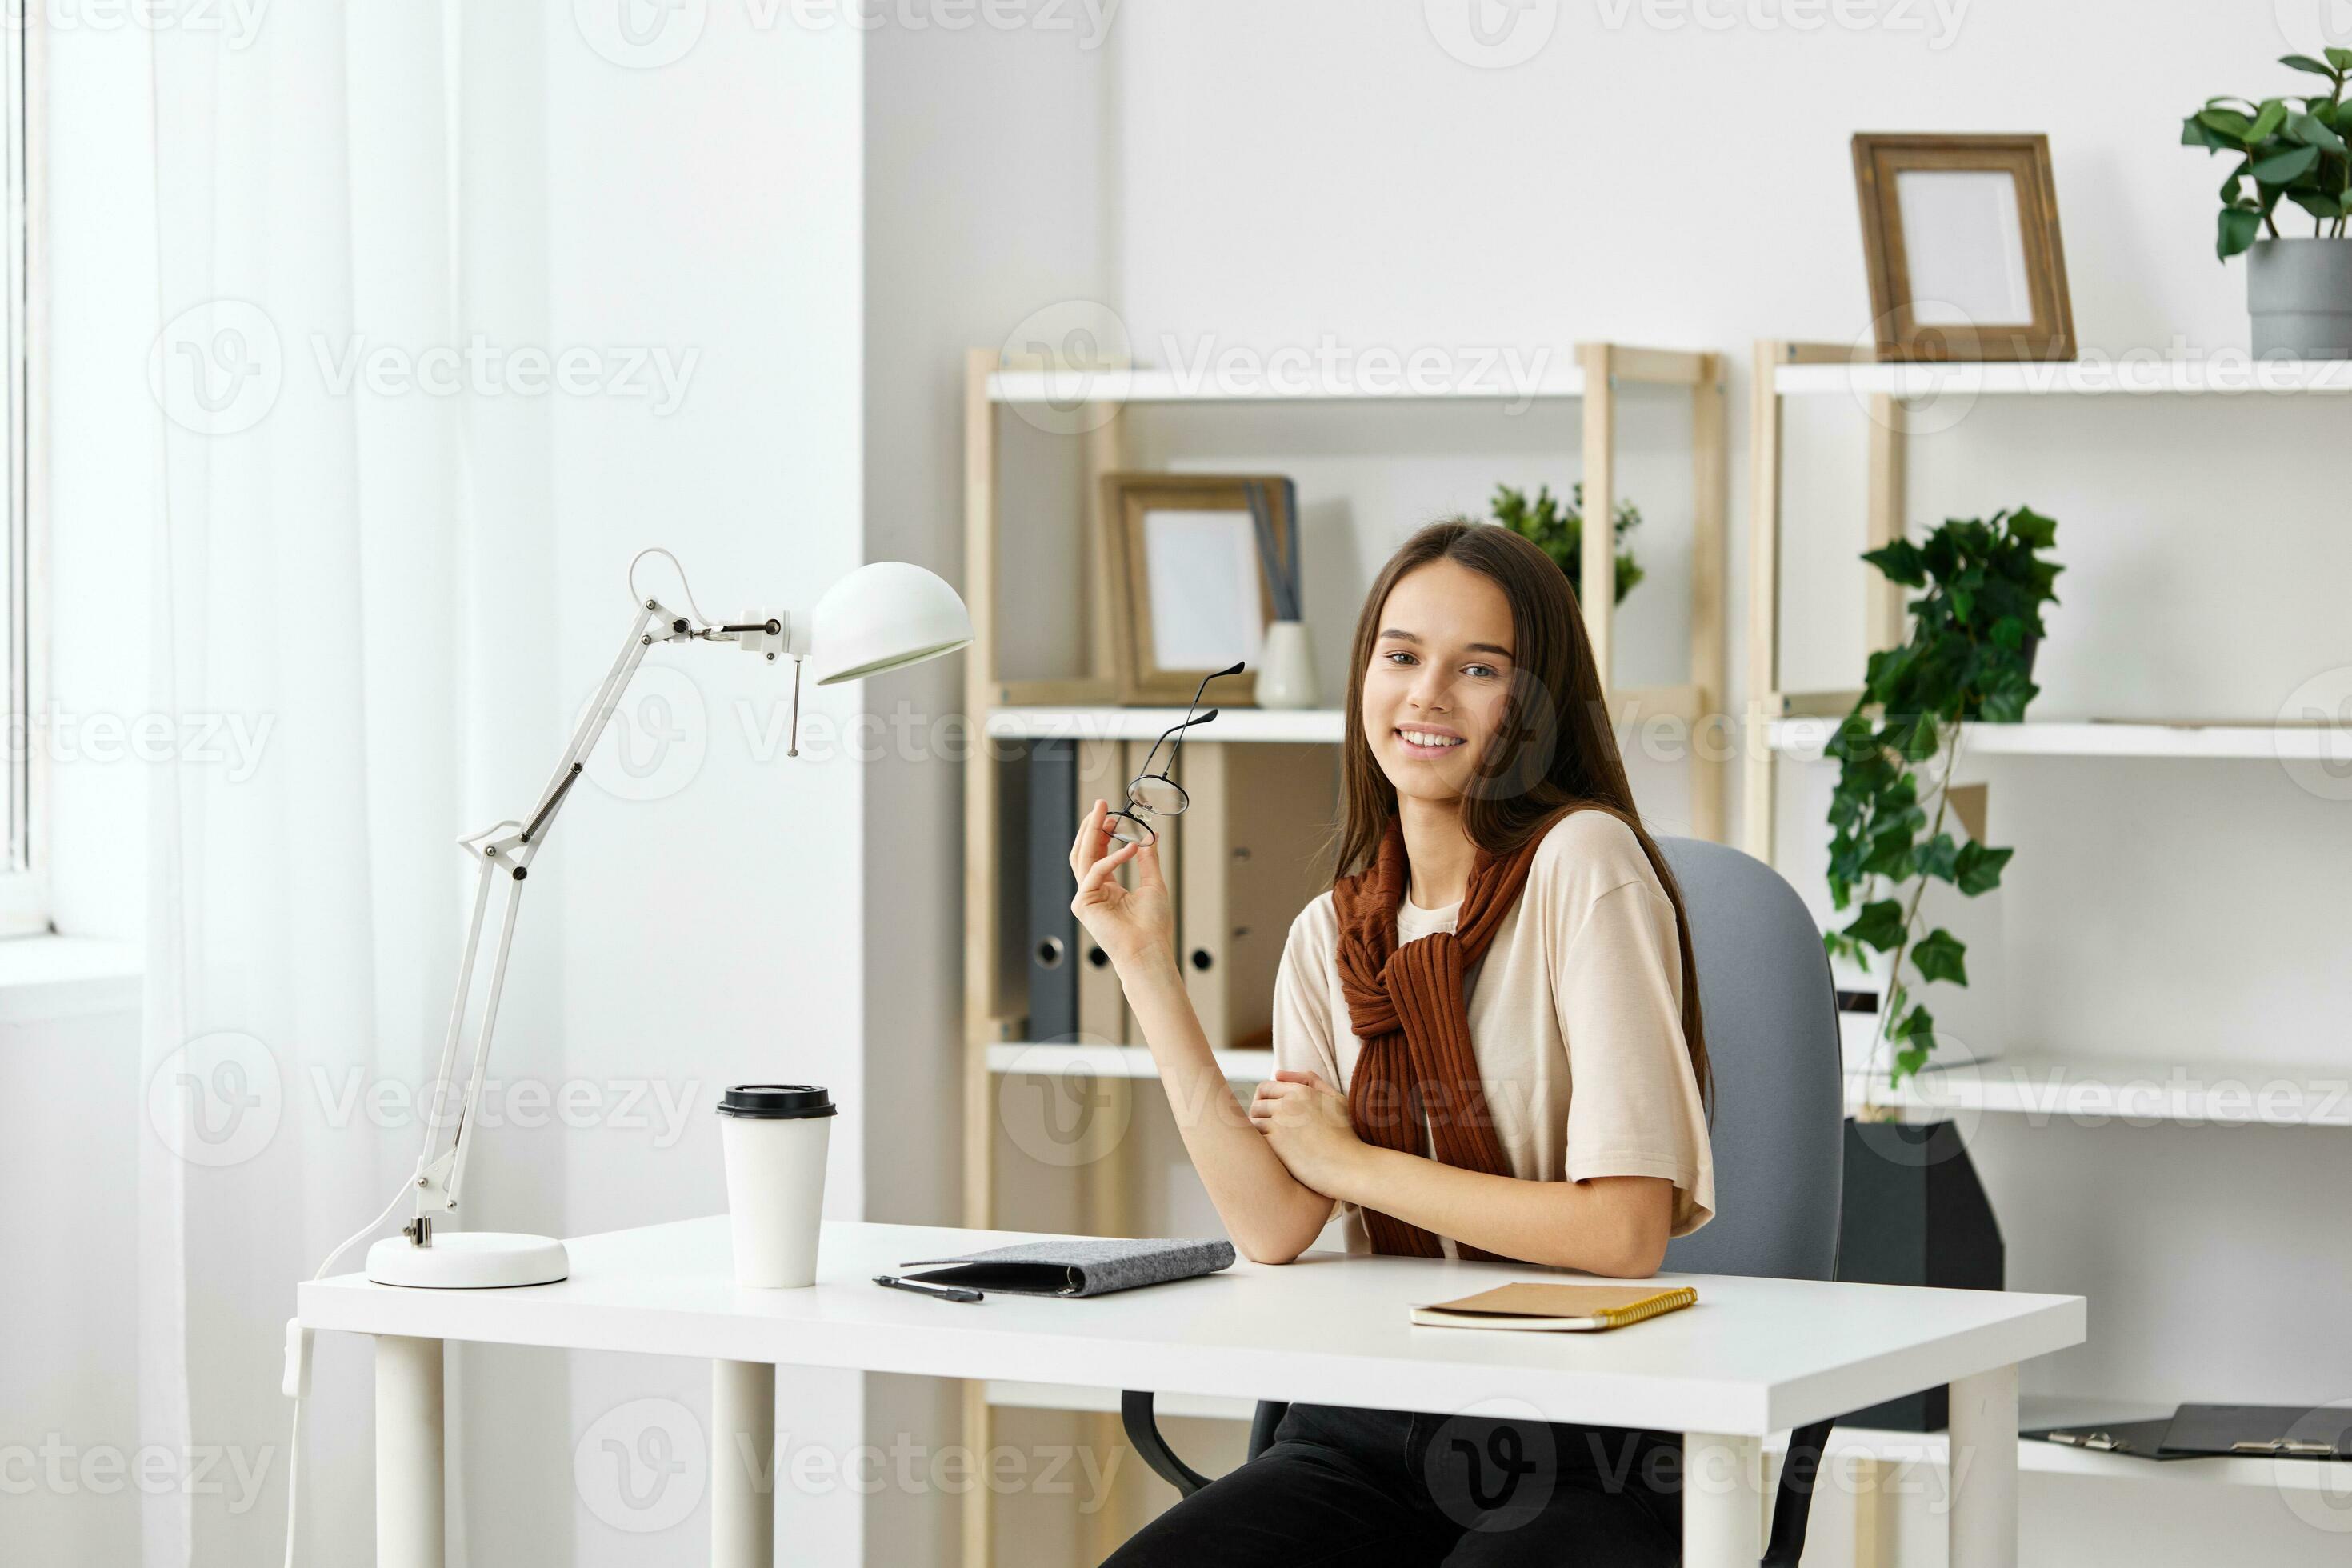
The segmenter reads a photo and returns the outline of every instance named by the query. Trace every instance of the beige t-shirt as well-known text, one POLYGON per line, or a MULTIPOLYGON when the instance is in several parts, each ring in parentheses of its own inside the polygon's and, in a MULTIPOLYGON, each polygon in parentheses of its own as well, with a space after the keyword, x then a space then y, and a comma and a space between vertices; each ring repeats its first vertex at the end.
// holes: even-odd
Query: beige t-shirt
MULTIPOLYGON (((1667 1178, 1675 1184, 1671 1235, 1687 1235, 1714 1214, 1712 1164, 1705 1112, 1681 1026, 1681 967, 1674 907, 1631 828, 1603 811, 1578 811, 1553 826, 1538 847, 1519 901, 1503 921, 1481 964, 1468 975, 1470 1037, 1512 1176, 1549 1182, 1625 1174, 1667 1178)), ((1276 1068, 1312 1070, 1344 1093, 1362 1046, 1352 1029, 1336 961, 1338 925, 1332 895, 1325 892, 1294 921, 1276 981, 1272 1037, 1276 1068)), ((1422 910, 1406 898, 1398 908, 1398 943, 1455 928, 1460 905, 1422 910)), ((1335 1199, 1349 1253, 1372 1250, 1357 1205, 1335 1199)), ((1458 1255, 1451 1237, 1441 1238, 1446 1258, 1458 1255)))

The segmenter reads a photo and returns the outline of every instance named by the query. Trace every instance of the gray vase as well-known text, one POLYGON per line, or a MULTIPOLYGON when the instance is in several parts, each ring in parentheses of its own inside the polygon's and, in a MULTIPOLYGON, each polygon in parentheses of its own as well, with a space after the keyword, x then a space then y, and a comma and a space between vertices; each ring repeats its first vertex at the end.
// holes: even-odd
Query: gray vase
POLYGON ((2258 239, 2248 255, 2248 298, 2252 327, 2252 350, 2258 359, 2352 360, 2352 239, 2306 238, 2258 239))

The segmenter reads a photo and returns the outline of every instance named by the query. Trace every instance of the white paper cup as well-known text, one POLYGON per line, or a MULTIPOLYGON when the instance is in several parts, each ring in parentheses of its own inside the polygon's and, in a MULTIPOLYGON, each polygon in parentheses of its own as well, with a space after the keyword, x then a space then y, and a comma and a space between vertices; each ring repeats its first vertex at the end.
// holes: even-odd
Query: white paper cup
POLYGON ((740 1286, 764 1289, 809 1287, 814 1281, 829 1132, 836 1110, 824 1089, 813 1085, 754 1084, 729 1088, 719 1104, 736 1279, 740 1286))

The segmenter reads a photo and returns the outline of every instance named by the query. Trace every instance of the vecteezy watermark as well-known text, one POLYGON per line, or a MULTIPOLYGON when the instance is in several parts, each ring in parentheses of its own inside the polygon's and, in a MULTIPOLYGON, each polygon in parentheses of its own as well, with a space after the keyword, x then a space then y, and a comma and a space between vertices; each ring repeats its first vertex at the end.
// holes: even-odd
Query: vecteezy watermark
MULTIPOLYGON (((1041 1165, 1061 1169, 1088 1165, 1113 1153, 1124 1140, 1133 1119, 1133 1090, 1125 1075, 1095 1065, 1104 1052, 1134 1052, 1139 1070, 1157 1076, 1148 1051, 1080 1035, 1027 1045, 998 1074, 998 1115, 1014 1145, 1041 1165)), ((1087 963, 1089 945, 1082 931, 1075 951, 1059 953, 1051 967, 1069 968, 1087 963)))
POLYGON ((147 1496, 179 1495, 221 1499, 229 1516, 240 1516, 253 1509, 267 1480, 278 1449, 272 1445, 257 1448, 218 1445, 168 1446, 151 1443, 128 1451, 113 1444, 77 1445, 52 1431, 37 1446, 20 1443, 0 1444, 0 1496, 20 1497, 40 1492, 57 1496, 117 1496, 128 1490, 147 1496))
MULTIPOLYGON (((642 1131, 650 1133, 650 1148, 667 1151, 683 1138, 702 1093, 702 1080, 634 1078, 545 1079, 530 1078, 502 1079, 487 1077, 467 1121, 481 1131, 509 1127, 529 1132, 555 1125, 572 1131, 642 1131)), ((437 1080, 418 1084, 373 1075, 362 1067, 348 1065, 338 1070, 315 1062, 307 1068, 308 1087, 325 1126, 341 1131, 362 1120, 379 1131, 454 1123, 467 1086, 460 1081, 437 1080)))
POLYGON ((694 1513, 709 1484, 710 1458, 705 1429, 691 1410, 675 1400, 655 1397, 628 1402, 605 1413, 587 1428, 575 1447, 573 1468, 576 1491, 593 1516, 611 1528, 629 1533, 651 1533, 671 1529, 694 1513))
POLYGON ((1941 51, 1955 42, 1970 0, 1594 0, 1603 28, 1615 33, 1634 21, 1654 30, 1675 32, 1690 26, 1707 32, 1748 31, 1811 33, 1833 26, 1843 31, 1921 35, 1931 51, 1941 51))
POLYGON ((1000 350, 1000 365, 1007 371, 1035 373, 1042 380, 1037 395, 1013 402, 1013 411, 1026 423, 1048 434, 1075 435, 1102 427, 1117 416, 1125 396, 1123 379, 1133 360, 1131 339, 1123 318, 1099 300, 1074 300, 1053 302, 1025 317, 1006 334, 1000 350))
MULTIPOLYGON (((555 396, 641 402, 654 417, 666 417, 683 407, 702 351, 663 344, 504 344, 477 331, 460 343, 401 344, 375 342, 366 334, 312 332, 307 337, 307 357, 321 396, 534 398, 555 396)), ((284 338, 269 313, 249 300, 218 299, 191 307, 173 317, 151 343, 147 371, 151 393, 170 420, 186 429, 205 436, 233 436, 251 429, 268 416, 284 395, 289 369, 284 338)))
POLYGON ((276 727, 275 714, 151 712, 131 717, 110 711, 85 712, 46 703, 27 713, 10 715, 5 735, 5 756, 12 762, 37 755, 58 763, 109 765, 126 761, 220 768, 226 782, 243 784, 257 774, 276 727))
MULTIPOLYGON (((640 665, 599 740, 583 761, 588 778, 607 794, 618 799, 640 802, 669 798, 688 787, 698 775, 709 751, 709 716, 699 688, 690 676, 674 665, 640 665)), ((597 698, 593 691, 575 716, 575 726, 597 698)))
POLYGON ((169 418, 188 430, 209 436, 233 435, 250 429, 267 416, 278 398, 284 377, 284 350, 275 324, 259 306, 240 299, 205 300, 179 313, 163 326, 151 345, 148 367, 150 391, 169 418))
POLYGON ((708 20, 708 0, 572 0, 573 21, 582 37, 595 53, 615 65, 635 69, 659 68, 682 59, 700 39, 708 20))
POLYGON ((150 32, 177 31, 194 35, 216 35, 223 47, 240 51, 255 40, 270 0, 0 0, 0 15, 8 26, 21 32, 35 16, 54 35, 79 32, 106 33, 132 27, 150 32))
POLYGON ((2352 0, 2273 0, 2273 11, 2280 37, 2297 52, 2315 58, 2323 58, 2327 47, 2352 47, 2352 0))
POLYGON ((1423 1458, 1423 1482, 1431 1498, 1452 1521, 1475 1532, 1508 1532, 1530 1522, 1549 1503, 1558 1483, 1560 1460, 1552 1426, 1531 1404, 1514 1398, 1487 1398, 1442 1419, 1430 1436, 1423 1458))
POLYGON ((2297 786, 2318 798, 2333 801, 2352 800, 2352 666, 2337 666, 2318 672, 2298 685, 2280 706, 2273 729, 2273 745, 2283 769, 2297 786))
POLYGON ((314 332, 309 342, 323 386, 331 396, 349 396, 355 386, 383 398, 419 393, 428 396, 542 397, 552 392, 574 398, 599 397, 645 401, 652 416, 664 418, 682 406, 701 353, 698 348, 675 349, 667 345, 592 346, 575 344, 553 351, 538 345, 503 346, 477 331, 462 345, 436 344, 425 347, 372 342, 363 333, 336 341, 314 332))
MULTIPOLYGON (((760 1493, 769 1492, 780 1480, 796 1493, 817 1496, 842 1490, 870 1496, 887 1490, 908 1496, 933 1493, 964 1495, 982 1486, 999 1496, 1021 1493, 1075 1500, 1075 1512, 1091 1516, 1109 1501, 1126 1447, 1117 1445, 1106 1452, 1090 1445, 1045 1444, 1025 1448, 1009 1445, 993 1445, 982 1455, 963 1445, 925 1446, 901 1431, 887 1445, 862 1444, 845 1448, 822 1443, 795 1443, 789 1433, 780 1433, 774 1468, 762 1475, 754 1467, 751 1480, 760 1493)), ((739 1456, 748 1466, 750 1458, 739 1439, 739 1456)))
POLYGON ((2352 1398, 2338 1398, 2305 1411, 2283 1436, 2305 1447, 2303 1460, 2285 1459, 2273 1465, 2271 1480, 2287 1509, 2302 1522, 2316 1530, 2336 1534, 2352 1532, 2352 1480, 2347 1478, 2348 1468, 2340 1458, 2352 1445, 2352 1398), (2338 1457, 2336 1462, 2311 1462, 2318 1445, 2325 1445, 2338 1457))
POLYGON ((284 1084, 276 1058, 259 1039, 238 1031, 219 1031, 192 1038, 160 1062, 149 1079, 146 1098, 150 1123, 163 1142, 182 1159, 197 1165, 221 1167, 242 1163, 262 1152, 274 1138, 283 1113, 284 1084))
POLYGON ((1461 63, 1478 68, 1499 69, 1523 64, 1543 50, 1558 27, 1560 0, 1423 0, 1424 20, 1432 36, 1445 53, 1461 63))
MULTIPOLYGON (((1160 336, 1151 365, 1178 397, 1276 400, 1308 396, 1395 397, 1468 396, 1496 400, 1509 416, 1522 413, 1549 388, 1566 391, 1570 384, 1555 373, 1554 352, 1549 345, 1412 345, 1349 343, 1328 332, 1312 343, 1266 345, 1223 343, 1213 333, 1189 338, 1171 332, 1160 336)), ((1134 342, 1123 320, 1100 301, 1059 300, 1027 316, 1008 333, 999 350, 1005 399, 1023 421, 1050 434, 1076 434, 1100 427, 1115 417, 1133 391, 1134 342)))
MULTIPOLYGON (((839 30, 868 33, 886 27, 910 33, 961 33, 973 29, 1071 35, 1081 51, 1100 48, 1122 0, 741 0, 742 16, 752 32, 763 34, 785 28, 819 34, 839 30)), ((708 23, 709 0, 572 0, 573 20, 583 38, 595 53, 614 64, 632 69, 660 68, 683 59, 701 39, 708 23)))

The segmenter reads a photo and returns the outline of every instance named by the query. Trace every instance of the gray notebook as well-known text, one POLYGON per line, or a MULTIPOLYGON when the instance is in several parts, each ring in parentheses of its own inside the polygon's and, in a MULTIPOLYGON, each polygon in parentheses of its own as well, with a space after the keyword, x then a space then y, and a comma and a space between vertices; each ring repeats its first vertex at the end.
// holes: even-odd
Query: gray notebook
POLYGON ((906 1260, 898 1266, 941 1265, 908 1278, 929 1283, 960 1285, 986 1290, 1066 1297, 1088 1297, 1215 1272, 1229 1268, 1236 1256, 1230 1242, 1221 1238, 1105 1238, 1081 1237, 1027 1242, 953 1258, 906 1260))

